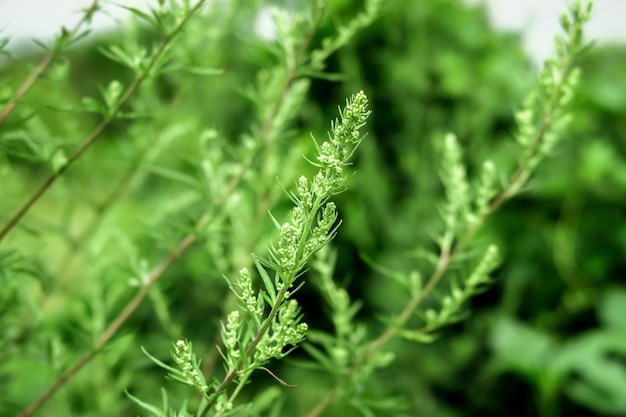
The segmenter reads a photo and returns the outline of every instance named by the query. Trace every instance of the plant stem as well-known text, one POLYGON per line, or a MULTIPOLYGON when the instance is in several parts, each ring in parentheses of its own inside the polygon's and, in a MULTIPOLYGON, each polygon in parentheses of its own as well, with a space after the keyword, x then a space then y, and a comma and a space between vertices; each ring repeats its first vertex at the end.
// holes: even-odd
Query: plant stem
MULTIPOLYGON (((198 221, 194 227, 194 231, 185 237, 169 255, 163 263, 156 268, 136 294, 109 326, 94 345, 92 349, 86 353, 60 376, 53 383, 49 388, 29 405, 18 417, 29 417, 44 404, 76 374, 95 357, 97 353, 115 334, 141 303, 150 288, 162 275, 195 241, 199 232, 208 224, 213 216, 208 211, 198 221)), ((259 135, 259 143, 262 147, 267 141, 267 135, 290 87, 296 79, 296 67, 289 74, 272 109, 263 122, 259 135)), ((238 173, 230 182, 221 196, 215 202, 214 207, 221 207, 234 190, 243 179, 246 172, 252 164, 253 154, 242 166, 238 173)), ((201 0, 190 13, 189 18, 205 0, 201 0)), ((128 88, 124 95, 127 101, 132 93, 128 88)), ((12 226, 7 228, 5 233, 0 235, 0 241, 12 226)), ((300 57, 304 55, 306 48, 301 49, 300 57)), ((183 26, 179 26, 174 32, 179 31, 183 26)), ((24 213, 14 222, 16 223, 22 217, 24 213)), ((106 126, 103 121, 102 130, 106 126)), ((312 34, 307 40, 312 40, 312 34)), ((160 53, 165 48, 159 48, 160 53)), ((140 85, 136 83, 135 89, 140 85)), ((152 60, 151 65, 156 61, 152 60)), ((173 35, 168 40, 172 39, 173 35)))
POLYGON ((200 8, 206 0, 199 0, 198 2, 178 24, 164 39, 154 53, 143 71, 136 75, 133 81, 124 92, 116 105, 107 116, 92 132, 74 152, 68 157, 67 162, 49 176, 10 220, 0 232, 0 243, 9 232, 16 226, 21 219, 39 199, 64 172, 92 145, 100 138, 103 131, 107 128, 120 112, 122 108, 131 98, 142 83, 150 74, 151 70, 165 51, 174 38, 182 29, 188 21, 200 8))
POLYGON ((28 92, 42 74, 61 53, 74 37, 82 26, 90 19, 98 8, 99 0, 93 0, 92 4, 86 9, 81 18, 73 28, 68 32, 61 35, 63 37, 59 42, 40 62, 35 69, 22 84, 13 98, 5 107, 0 114, 0 126, 4 123, 16 106, 18 101, 28 92))
MULTIPOLYGON (((107 328, 96 342, 91 350, 83 355, 78 361, 67 370, 39 397, 28 406, 18 417, 28 417, 55 394, 61 387, 83 367, 93 359, 95 355, 115 334, 141 303, 150 288, 163 274, 196 240, 198 235, 209 223, 214 216, 208 211, 197 221, 192 232, 183 238, 176 248, 169 253, 167 257, 150 275, 135 295, 107 328)), ((247 166, 243 166, 237 176, 232 179, 221 196, 216 201, 215 207, 221 207, 243 178, 247 166)))
POLYGON ((178 257, 180 257, 195 240, 197 235, 209 221, 211 216, 207 213, 198 221, 194 229, 194 233, 187 235, 168 256, 150 275, 136 294, 107 328, 94 344, 91 350, 85 354, 59 377, 54 382, 48 389, 28 406, 18 417, 28 417, 46 402, 70 379, 88 363, 93 359, 98 352, 115 334, 119 329, 138 307, 150 288, 178 257))
MULTIPOLYGON (((267 137, 271 129, 273 123, 283 103, 285 97, 289 89, 296 79, 298 74, 297 72, 304 61, 308 49, 325 10, 326 2, 318 9, 311 29, 297 54, 297 58, 293 64, 288 66, 288 72, 279 94, 272 108, 263 122, 259 135, 259 140, 262 144, 272 139, 267 137)), ((269 328, 284 298, 285 294, 289 287, 285 281, 285 284, 277 296, 277 301, 273 307, 263 325, 256 335, 253 341, 246 351, 246 355, 251 354, 269 328)), ((199 415, 199 417, 205 417, 213 406, 219 394, 224 391, 229 384, 236 376, 244 362, 240 360, 236 369, 229 371, 215 391, 211 396, 211 400, 207 403, 199 415)), ((306 240, 301 239, 301 244, 306 240)), ((212 370, 212 366, 207 368, 212 370)))

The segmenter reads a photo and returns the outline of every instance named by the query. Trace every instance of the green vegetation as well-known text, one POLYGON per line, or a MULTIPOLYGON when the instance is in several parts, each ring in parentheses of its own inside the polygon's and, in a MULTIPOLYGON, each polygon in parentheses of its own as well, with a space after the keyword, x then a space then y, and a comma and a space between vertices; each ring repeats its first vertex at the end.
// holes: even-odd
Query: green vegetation
POLYGON ((334 0, 276 2, 159 0, 149 13, 129 9, 135 19, 121 32, 93 38, 87 33, 92 15, 110 7, 95 0, 76 27, 64 30, 36 61, 19 60, 0 48, 8 60, 0 76, 0 415, 161 416, 508 416, 623 415, 626 411, 625 273, 626 129, 624 125, 626 51, 617 47, 587 49, 582 30, 592 11, 590 2, 578 1, 563 16, 554 55, 536 72, 525 57, 516 36, 490 30, 483 10, 448 0, 401 2, 334 0), (260 33, 259 22, 271 14, 274 29, 260 33))

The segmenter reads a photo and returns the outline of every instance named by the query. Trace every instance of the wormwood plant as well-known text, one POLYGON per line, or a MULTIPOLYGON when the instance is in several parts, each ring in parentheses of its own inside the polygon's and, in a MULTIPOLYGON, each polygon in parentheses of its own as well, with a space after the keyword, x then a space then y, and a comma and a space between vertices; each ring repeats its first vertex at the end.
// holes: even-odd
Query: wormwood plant
MULTIPOLYGON (((254 291, 251 274, 246 267, 240 270, 238 279, 229 285, 239 301, 237 309, 229 313, 221 331, 224 347, 221 353, 227 370, 226 376, 220 381, 214 380, 209 388, 189 341, 179 340, 175 342, 172 357, 181 370, 175 369, 154 358, 155 362, 169 371, 172 378, 196 388, 203 396, 204 401, 200 405, 200 412, 187 414, 205 416, 215 407, 214 416, 232 414, 244 410, 246 406, 233 407, 235 400, 255 370, 263 369, 272 374, 265 366, 272 359, 282 359, 304 339, 308 326, 303 321, 297 301, 291 297, 304 283, 297 280, 303 273, 309 259, 332 240, 338 228, 336 206, 329 198, 344 190, 348 177, 344 170, 362 138, 359 130, 369 115, 366 96, 362 91, 348 101, 338 120, 333 123, 328 140, 320 144, 315 142, 317 151, 316 162, 310 162, 320 169, 312 179, 302 176, 296 181, 296 192, 287 192, 295 207, 291 210, 288 220, 282 224, 272 217, 279 232, 277 242, 270 245, 268 257, 255 257, 255 266, 262 280, 264 289, 254 291), (236 386, 229 395, 228 387, 232 382, 236 386), (268 271, 273 272, 273 279, 268 271)), ((157 415, 167 415, 167 402, 164 398, 163 411, 136 401, 157 415)))
MULTIPOLYGON (((276 42, 265 46, 273 55, 253 82, 237 80, 225 94, 221 84, 189 78, 223 73, 214 64, 220 63, 220 49, 206 47, 231 41, 235 26, 241 33, 252 27, 249 16, 261 11, 239 3, 215 4, 184 1, 161 1, 148 12, 128 8, 143 24, 141 31, 136 24, 121 42, 101 48, 103 55, 117 63, 117 74, 132 78, 107 81, 101 91, 102 99, 88 97, 74 103, 69 83, 70 61, 60 58, 65 46, 85 35, 81 31, 102 4, 94 2, 74 29, 64 30, 40 65, 17 87, 6 87, 2 123, 3 179, 8 185, 3 191, 2 214, 6 222, 1 232, 3 299, 8 300, 2 318, 8 330, 2 336, 6 391, 1 408, 27 417, 45 405, 54 414, 65 415, 77 412, 72 398, 86 383, 100 393, 79 413, 120 414, 125 407, 116 397, 126 388, 135 393, 129 378, 133 360, 127 334, 114 338, 148 297, 154 309, 154 316, 172 338, 182 333, 170 310, 168 296, 155 284, 182 255, 193 251, 193 244, 203 242, 202 263, 214 277, 231 274, 235 265, 245 265, 240 256, 262 246, 270 236, 258 222, 276 202, 275 177, 293 180, 290 152, 284 157, 287 141, 293 139, 292 124, 303 108, 310 76, 324 76, 325 59, 376 17, 379 1, 367 1, 365 9, 314 48, 316 29, 328 10, 325 1, 310 2, 300 10, 275 9, 276 42), (235 88, 252 104, 249 126, 235 133, 239 138, 229 139, 206 125, 206 118, 217 124, 226 108, 235 88), (63 123, 37 102, 24 99, 40 85, 49 97, 60 92, 50 87, 58 83, 63 99, 54 104, 54 111, 69 112, 63 123), (45 176, 30 195, 26 192, 41 175, 30 171, 26 161, 39 165, 45 176), (98 141, 116 141, 119 148, 103 147, 97 152, 86 152, 98 141), (150 184, 167 197, 143 194, 141 185, 150 184), (99 360, 121 363, 121 372, 93 362, 99 360), (147 25, 153 45, 146 48, 143 31, 147 25), (190 56, 187 51, 201 47, 204 55, 190 56), (74 118, 76 112, 94 114, 95 118, 74 118), (87 364, 96 369, 87 375, 80 372, 87 364), (117 184, 104 183, 96 178, 115 178, 117 184), (44 363, 43 372, 27 372, 44 363), (59 312, 58 297, 68 304, 59 312), (64 321, 72 328, 57 332, 64 321), (88 166, 100 168, 94 177, 88 166), (93 186, 88 193, 80 183, 93 186), (207 102, 224 104, 206 108, 207 102), (173 97, 163 91, 176 91, 173 97)), ((336 215, 328 197, 342 188, 341 171, 359 137, 348 137, 359 125, 366 99, 360 94, 344 115, 347 122, 335 125, 332 146, 320 144, 321 176, 311 179, 311 201, 305 200, 283 232, 271 256, 254 263, 280 269, 275 285, 284 285, 265 300, 271 304, 271 316, 258 330, 258 340, 247 340, 250 329, 236 330, 236 313, 230 314, 224 332, 241 331, 242 341, 261 352, 254 363, 241 360, 204 405, 206 414, 215 403, 223 408, 223 394, 229 382, 237 377, 239 391, 245 382, 240 371, 250 372, 274 356, 281 356, 281 343, 296 343, 302 334, 281 334, 280 327, 299 319, 297 306, 290 300, 292 285, 305 261, 334 234, 336 215), (291 254, 285 244, 301 238, 302 248, 291 254)), ((201 381, 199 374, 190 374, 190 352, 177 343, 177 359, 185 365, 185 380, 201 381)), ((215 317, 231 304, 217 296, 214 300, 215 317)), ((209 281, 206 293, 220 293, 221 285, 209 281)), ((185 276, 184 267, 175 274, 185 276)))
POLYGON ((366 1, 363 11, 338 24, 335 32, 320 40, 319 24, 336 10, 334 1, 291 3, 273 10, 276 33, 273 43, 259 41, 252 32, 254 17, 268 10, 249 2, 161 1, 148 12, 129 9, 145 26, 133 26, 121 41, 100 48, 104 56, 117 63, 115 80, 97 78, 102 98, 85 98, 68 81, 74 63, 63 55, 66 45, 84 36, 84 26, 103 5, 94 0, 75 29, 63 31, 40 65, 27 74, 25 83, 3 86, 0 135, 2 195, 0 206, 4 226, 0 234, 0 317, 2 321, 0 386, 8 395, 0 397, 0 415, 30 416, 39 411, 53 415, 132 415, 125 392, 143 412, 158 416, 301 415, 400 415, 407 404, 381 388, 381 369, 392 369, 395 348, 388 342, 397 337, 419 342, 432 342, 442 328, 465 317, 467 300, 485 288, 502 255, 498 246, 479 233, 491 215, 505 202, 523 191, 528 179, 561 138, 571 117, 568 108, 579 76, 574 61, 584 48, 581 28, 590 15, 591 3, 578 1, 560 22, 565 34, 556 37, 556 53, 542 68, 538 82, 516 115, 519 162, 510 174, 495 160, 485 160, 477 172, 466 169, 464 150, 455 135, 448 133, 438 145, 443 189, 441 232, 436 239, 438 253, 422 255, 430 266, 418 271, 395 271, 371 261, 372 266, 399 283, 409 296, 397 313, 382 318, 380 331, 356 318, 362 304, 332 277, 338 254, 330 245, 340 226, 333 197, 348 186, 350 161, 362 138, 360 131, 369 115, 368 101, 362 91, 349 99, 323 142, 293 128, 317 122, 316 108, 306 100, 312 77, 341 79, 325 72, 326 60, 379 16, 380 1, 366 1), (310 283, 326 302, 333 331, 309 328, 296 296, 310 283), (182 388, 164 379, 153 363, 167 370, 169 378, 183 384, 182 388), (294 375, 295 363, 283 360, 296 355, 304 370, 294 375), (266 374, 274 384, 266 390, 256 384, 266 374), (301 155, 316 155, 309 168, 300 164, 301 155), (50 97, 58 98, 53 111, 40 104, 50 97), (310 358, 304 362, 296 346, 302 346, 310 358))
POLYGON ((320 288, 328 302, 335 330, 334 334, 311 332, 307 339, 313 343, 304 345, 314 360, 308 367, 320 368, 334 376, 337 382, 306 416, 311 417, 321 415, 333 404, 345 401, 364 415, 372 415, 374 409, 400 412, 404 402, 391 399, 372 399, 363 389, 364 382, 375 378, 375 369, 388 367, 393 360, 393 353, 383 349, 393 337, 399 337, 417 342, 429 343, 435 340, 439 329, 465 318, 465 302, 491 282, 490 275, 497 266, 501 257, 499 247, 478 236, 481 228, 492 214, 505 202, 520 193, 529 178, 562 137, 573 116, 568 108, 580 76, 574 62, 585 48, 583 41, 583 26, 590 17, 592 2, 577 1, 561 18, 562 34, 555 36, 555 54, 544 63, 537 86, 529 92, 522 107, 515 115, 518 129, 515 136, 519 149, 518 167, 500 185, 497 180, 504 175, 493 160, 487 159, 473 178, 469 177, 463 158, 463 153, 455 134, 447 134, 440 146, 441 160, 440 174, 445 192, 445 201, 440 208, 443 221, 443 231, 436 240, 439 252, 435 255, 418 252, 432 267, 426 280, 420 271, 396 271, 374 264, 383 274, 395 280, 408 292, 409 301, 399 313, 382 319, 387 328, 375 338, 368 338, 367 333, 354 319, 360 304, 350 302, 349 295, 328 280, 335 262, 333 253, 319 260, 316 267, 323 279, 320 288), (436 290, 444 280, 448 280, 448 290, 436 290))
MULTIPOLYGON (((359 305, 351 302, 348 293, 333 283, 332 274, 335 254, 327 253, 315 262, 314 267, 319 273, 317 286, 329 305, 335 330, 333 334, 310 330, 305 348, 314 360, 307 366, 326 370, 338 381, 306 416, 319 416, 334 402, 346 401, 365 415, 373 415, 373 410, 399 411, 397 400, 371 399, 361 388, 364 382, 375 378, 375 370, 389 366, 394 355, 382 349, 396 335, 417 342, 432 342, 436 331, 463 318, 465 302, 490 283, 490 275, 499 263, 499 249, 495 244, 477 245, 473 239, 488 217, 506 201, 516 195, 544 157, 548 155, 571 119, 567 109, 579 76, 573 62, 583 48, 582 27, 590 16, 591 4, 579 2, 560 21, 565 34, 556 38, 556 54, 544 64, 537 88, 530 92, 521 110, 516 113, 518 129, 516 137, 521 150, 518 167, 504 184, 498 184, 498 172, 494 161, 486 160, 475 181, 469 181, 458 139, 452 134, 446 135, 441 147, 441 176, 447 198, 442 208, 444 231, 437 240, 440 252, 436 257, 432 257, 433 271, 426 281, 417 270, 409 273, 383 271, 396 279, 409 293, 411 299, 401 312, 384 320, 387 327, 379 336, 368 340, 366 329, 354 322, 359 305), (450 292, 440 297, 440 306, 420 309, 424 301, 444 278, 450 278, 450 292), (410 323, 417 317, 421 323, 415 327, 410 323)), ((191 351, 191 344, 183 340, 177 341, 172 356, 182 371, 176 370, 153 358, 158 363, 167 368, 175 379, 193 386, 203 393, 206 403, 200 415, 205 415, 215 402, 216 415, 243 412, 244 408, 233 408, 233 402, 253 370, 262 367, 269 358, 284 358, 287 345, 294 346, 304 339, 304 327, 299 319, 296 304, 291 300, 283 317, 274 306, 282 302, 286 282, 290 285, 305 265, 295 259, 309 243, 302 238, 311 227, 309 222, 303 230, 298 219, 311 218, 305 208, 318 206, 307 201, 312 201, 307 181, 302 177, 297 184, 297 193, 289 195, 296 206, 290 222, 283 225, 274 220, 280 231, 278 247, 270 246, 270 260, 257 260, 256 265, 264 285, 259 296, 252 288, 249 271, 243 268, 238 281, 231 287, 240 301, 240 308, 231 313, 222 328, 227 376, 209 388, 191 351), (263 353, 264 332, 270 327, 270 320, 278 323, 271 337, 270 349, 263 353), (220 393, 233 380, 238 381, 232 394, 220 393), (272 307, 267 318, 262 314, 265 301, 272 307), (265 268, 276 271, 275 280, 271 280, 265 268)), ((318 162, 337 158, 324 157, 324 148, 344 151, 344 143, 333 143, 334 132, 330 141, 318 148, 318 162)), ((166 415, 157 409, 143 405, 158 415, 166 415)), ((324 224, 325 214, 318 219, 318 225, 324 224)), ((329 225, 322 228, 325 235, 331 229, 329 225)), ((349 113, 351 102, 342 117, 349 113)), ((316 244, 316 250, 325 245, 316 244)), ((332 220, 336 219, 333 208, 332 220)))

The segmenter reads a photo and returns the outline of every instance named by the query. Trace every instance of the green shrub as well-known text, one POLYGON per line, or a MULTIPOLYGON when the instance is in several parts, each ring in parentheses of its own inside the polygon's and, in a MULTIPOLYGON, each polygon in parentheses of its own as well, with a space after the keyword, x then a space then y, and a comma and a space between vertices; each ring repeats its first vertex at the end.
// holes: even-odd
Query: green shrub
POLYGON ((490 32, 483 11, 446 0, 419 2, 316 2, 159 2, 149 14, 131 8, 136 20, 121 33, 92 40, 87 49, 66 49, 84 33, 100 5, 96 0, 76 29, 63 30, 39 65, 9 57, 0 92, 0 295, 1 415, 249 415, 494 415, 563 415, 574 409, 610 414, 623 413, 624 373, 618 368, 625 346, 618 317, 624 308, 623 286, 607 286, 618 273, 626 235, 618 214, 624 182, 622 150, 613 151, 623 105, 614 74, 595 76, 593 64, 607 59, 586 55, 581 86, 577 89, 579 54, 584 47, 581 30, 591 8, 579 1, 563 19, 556 56, 545 64, 532 88, 529 65, 515 36, 490 32), (600 202, 597 215, 616 220, 605 252, 575 235, 602 233, 606 222, 582 215, 583 202, 592 195, 600 202), (275 40, 257 31, 259 19, 274 10, 275 40), (600 325, 568 323, 590 317, 597 308, 600 325), (529 393, 512 412, 509 404, 521 389, 529 393), (617 127, 593 132, 595 119, 617 127), (471 306, 475 317, 464 321, 471 306))

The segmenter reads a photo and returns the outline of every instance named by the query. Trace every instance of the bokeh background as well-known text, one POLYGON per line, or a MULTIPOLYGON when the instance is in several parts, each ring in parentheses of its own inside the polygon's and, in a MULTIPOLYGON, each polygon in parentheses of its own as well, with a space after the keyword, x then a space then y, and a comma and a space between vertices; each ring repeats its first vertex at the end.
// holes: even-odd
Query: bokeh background
MULTIPOLYGON (((492 27, 497 30, 516 31, 521 35, 525 49, 538 64, 552 51, 552 36, 558 28, 558 17, 568 2, 561 0, 531 0, 520 2, 514 2, 506 0, 464 0, 467 5, 485 5, 492 27)), ((5 36, 12 38, 10 49, 16 50, 28 47, 30 38, 43 39, 49 38, 56 33, 61 25, 70 25, 77 17, 77 10, 89 6, 90 0, 59 0, 52 2, 41 0, 0 0, 0 26, 5 36)), ((626 41, 626 31, 622 18, 626 13, 626 4, 619 0, 602 0, 596 2, 593 18, 586 28, 590 38, 602 43, 619 43, 626 41)), ((107 10, 107 16, 99 15, 94 19, 93 26, 100 30, 107 30, 123 25, 130 15, 123 9, 112 7, 107 10)), ((119 0, 115 4, 135 7, 145 10, 151 2, 147 0, 119 0)), ((263 24, 260 30, 265 30, 263 24)))
MULTIPOLYGON (((435 416, 626 416, 626 72, 624 1, 599 0, 589 27, 589 38, 601 41, 579 61, 584 75, 572 110, 575 116, 566 138, 517 199, 506 204, 488 223, 478 239, 498 242, 505 254, 491 287, 472 301, 467 319, 442 331, 435 342, 426 346, 397 341, 388 348, 395 353, 395 363, 363 389, 372 398, 402 398, 399 409, 380 411, 378 415, 435 416)), ((470 175, 486 156, 496 160, 504 180, 516 162, 513 113, 533 82, 538 62, 549 53, 565 1, 489 1, 486 6, 449 0, 386 1, 384 14, 329 60, 327 70, 344 75, 337 81, 315 80, 299 120, 294 153, 310 153, 309 130, 321 137, 345 97, 363 88, 370 97, 373 111, 368 138, 359 150, 349 191, 337 198, 343 221, 335 246, 338 252, 336 279, 365 304, 358 317, 374 336, 381 327, 378 316, 399 311, 408 296, 365 263, 364 257, 395 270, 429 271, 422 252, 436 249, 432 239, 440 229, 437 141, 448 131, 455 131, 465 148, 470 175)), ((40 205, 19 244, 36 258, 39 278, 30 297, 16 290, 1 298, 3 359, 0 369, 0 416, 12 416, 49 383, 70 359, 90 345, 89 334, 96 334, 124 301, 129 277, 142 255, 152 264, 168 251, 167 243, 200 210, 185 189, 151 170, 136 177, 86 254, 65 269, 59 260, 72 250, 74 228, 86 223, 97 201, 123 173, 137 149, 156 137, 164 151, 152 163, 191 174, 197 161, 194 132, 212 128, 231 138, 240 135, 254 111, 241 94, 242 86, 254 83, 256 73, 274 61, 261 45, 273 38, 263 2, 251 2, 250 11, 228 25, 234 32, 222 34, 225 48, 206 48, 207 26, 200 22, 188 31, 181 56, 205 67, 228 67, 227 74, 217 82, 171 76, 155 87, 154 97, 141 97, 159 117, 146 139, 147 126, 116 125, 98 148, 68 173, 67 182, 40 205), (127 264, 111 268, 111 262, 130 254, 127 264), (133 140, 116 142, 118 135, 133 140), (100 163, 98 174, 89 170, 100 163)), ((247 233, 260 237, 250 243, 231 226, 229 242, 223 237, 187 253, 100 360, 61 392, 44 415, 136 415, 138 411, 123 394, 125 388, 141 398, 158 403, 164 375, 138 351, 140 344, 166 357, 172 337, 183 334, 208 353, 227 290, 220 276, 237 270, 250 251, 261 252, 272 234, 266 223, 247 233)), ((125 27, 126 15, 107 8, 112 14, 96 19, 98 34, 72 47, 67 64, 56 66, 49 77, 64 81, 51 88, 49 83, 31 93, 28 103, 78 100, 113 78, 128 75, 97 52, 101 45, 123 41, 125 36, 143 36, 141 27, 125 27)), ((47 37, 62 24, 72 24, 71 11, 87 3, 0 0, 0 22, 14 52, 34 61, 39 53, 26 46, 28 37, 47 37)), ((38 181, 41 169, 23 148, 3 148, 3 161, 18 167, 19 176, 3 182, 0 200, 2 218, 38 181)), ((328 378, 285 361, 274 368, 284 381, 308 381, 289 393, 283 415, 298 415, 314 402, 328 378)), ((305 285, 298 296, 310 326, 329 327, 319 295, 305 285)), ((49 131, 62 138, 95 123, 89 118, 61 124, 53 111, 42 117, 49 131)), ((332 14, 340 20, 354 15, 363 4, 356 0, 331 1, 332 14)), ((26 65, 4 66, 0 76, 16 85, 27 71, 26 65)), ((249 394, 277 384, 261 374, 249 394)), ((334 407, 328 416, 362 415, 350 407, 334 407)), ((316 40, 336 30, 336 21, 326 21, 316 40)))

